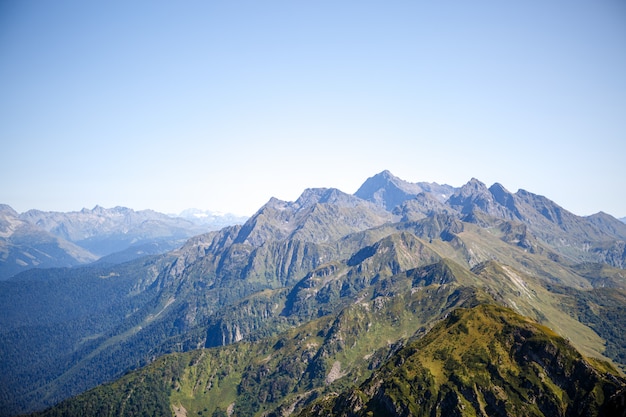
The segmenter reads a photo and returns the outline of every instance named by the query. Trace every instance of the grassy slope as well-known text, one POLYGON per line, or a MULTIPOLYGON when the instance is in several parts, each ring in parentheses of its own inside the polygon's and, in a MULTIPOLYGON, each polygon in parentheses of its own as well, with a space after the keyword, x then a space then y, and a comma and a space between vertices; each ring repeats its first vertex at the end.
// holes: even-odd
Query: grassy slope
POLYGON ((502 307, 491 305, 482 305, 474 308, 457 310, 422 338, 404 347, 367 381, 357 389, 348 390, 339 396, 322 401, 304 411, 302 416, 363 416, 376 415, 399 416, 499 415, 503 416, 582 415, 610 415, 618 399, 614 396, 625 389, 625 381, 614 376, 618 372, 608 364, 595 362, 596 369, 566 341, 547 328, 502 307))
POLYGON ((410 281, 404 280, 394 285, 400 293, 394 296, 382 296, 352 304, 337 315, 326 316, 271 338, 267 338, 255 343, 243 342, 228 346, 165 356, 147 367, 127 375, 113 383, 102 386, 60 404, 41 415, 93 415, 112 415, 133 405, 146 401, 150 414, 161 415, 163 411, 161 405, 165 403, 184 408, 188 413, 208 415, 231 408, 239 415, 249 415, 278 408, 301 407, 303 402, 331 391, 343 389, 355 382, 361 382, 370 376, 372 369, 381 364, 394 344, 403 338, 407 338, 429 325, 443 314, 461 305, 474 305, 481 296, 471 289, 450 285, 436 285, 412 290, 410 281))

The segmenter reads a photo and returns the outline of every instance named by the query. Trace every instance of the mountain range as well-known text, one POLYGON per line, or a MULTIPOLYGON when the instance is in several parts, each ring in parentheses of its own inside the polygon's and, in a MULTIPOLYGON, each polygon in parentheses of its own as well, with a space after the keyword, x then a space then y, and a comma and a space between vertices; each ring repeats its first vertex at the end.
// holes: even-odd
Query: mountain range
POLYGON ((5 416, 41 410, 38 415, 189 415, 228 416, 343 415, 615 415, 626 398, 626 313, 626 224, 604 213, 583 217, 574 215, 547 198, 522 190, 512 193, 497 183, 489 187, 474 178, 460 188, 430 183, 409 183, 384 171, 366 180, 353 196, 333 188, 307 189, 293 203, 272 198, 244 223, 194 236, 178 249, 121 263, 98 263, 76 268, 31 269, 0 283, 0 358, 0 408, 5 416))
POLYGON ((179 247, 190 237, 229 225, 243 223, 246 219, 235 215, 203 212, 198 210, 182 212, 180 217, 172 217, 150 210, 135 211, 124 207, 116 207, 109 209, 98 206, 76 212, 46 212, 38 210, 30 210, 20 214, 7 205, 0 205, 0 280, 6 279, 20 272, 33 268, 68 267, 87 264, 96 261, 112 263, 127 261, 138 257, 163 253, 179 247), (193 217, 192 213, 202 215, 193 217))

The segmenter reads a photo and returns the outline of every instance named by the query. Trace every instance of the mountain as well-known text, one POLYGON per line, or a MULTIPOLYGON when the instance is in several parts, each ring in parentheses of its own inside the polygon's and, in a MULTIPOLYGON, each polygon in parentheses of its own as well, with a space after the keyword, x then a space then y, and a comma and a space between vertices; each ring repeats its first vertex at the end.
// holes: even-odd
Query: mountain
MULTIPOLYGON (((585 218, 573 215, 546 198, 520 190, 513 195, 497 183, 488 188, 476 179, 451 192, 448 200, 423 189, 392 208, 333 188, 306 189, 295 202, 271 199, 242 225, 234 225, 189 238, 184 245, 170 252, 131 259, 124 263, 104 262, 71 269, 34 269, 0 283, 0 358, 0 414, 9 416, 60 404, 45 413, 72 415, 71 410, 92 410, 94 414, 181 414, 284 415, 299 413, 318 399, 325 405, 335 396, 366 388, 366 383, 403 349, 424 338, 460 308, 471 309, 481 305, 497 305, 503 321, 520 324, 508 309, 553 330, 545 337, 559 335, 581 354, 582 361, 603 374, 620 374, 611 367, 626 369, 626 314, 626 272, 619 266, 622 223, 603 213, 585 218)), ((557 381, 547 379, 538 389, 544 395, 557 381)), ((446 379, 476 371, 459 367, 459 373, 450 371, 446 379)), ((571 409, 570 401, 562 395, 558 408, 571 409)), ((616 394, 624 385, 617 375, 614 384, 616 394)), ((598 398, 598 410, 612 406, 598 398)), ((575 395, 591 398, 582 387, 575 395)), ((492 394, 476 395, 479 404, 492 394)), ((517 373, 518 364, 506 362, 517 373)), ((604 386, 591 390, 597 395, 604 386)))
POLYGON ((437 296, 437 291, 426 291, 428 295, 362 303, 348 307, 335 317, 325 317, 259 342, 243 342, 223 347, 165 356, 145 368, 128 374, 117 381, 97 388, 36 415, 41 416, 106 415, 297 415, 301 416, 434 415, 565 415, 611 416, 619 414, 626 396, 626 380, 608 364, 584 357, 564 339, 548 329, 508 309, 491 304, 473 304, 478 300, 467 292, 466 308, 455 308, 428 332, 420 328, 413 336, 391 343, 399 334, 416 329, 420 322, 413 322, 429 310, 419 306, 430 297, 437 296))
POLYGON ((423 192, 414 196, 414 198, 406 200, 401 204, 397 206, 393 209, 393 213, 401 217, 401 221, 406 221, 419 220, 424 218, 438 215, 453 216, 457 216, 458 212, 439 200, 433 195, 431 193, 423 192))
POLYGON ((105 256, 125 249, 132 245, 142 244, 162 240, 177 241, 181 243, 187 238, 207 231, 207 229, 182 218, 175 218, 150 210, 135 211, 124 207, 116 207, 109 209, 97 206, 92 209, 83 209, 78 212, 45 212, 37 210, 30 210, 20 215, 21 219, 54 235, 74 243, 99 256, 105 256))
MULTIPOLYGON (((150 210, 136 211, 122 207, 108 209, 97 206, 93 210, 84 209, 78 212, 48 212, 33 210, 20 214, 7 205, 0 205, 0 281, 9 278, 20 272, 33 268, 69 267, 86 264, 97 260, 101 262, 122 262, 146 255, 164 253, 182 245, 188 237, 207 232, 208 227, 180 218, 173 218, 150 210)), ((224 217, 223 222, 227 222, 234 219, 224 217)))
POLYGON ((0 280, 6 279, 22 271, 33 268, 68 267, 95 261, 98 257, 85 249, 71 242, 47 232, 21 219, 18 214, 9 206, 0 204, 0 280))
POLYGON ((492 219, 504 219, 524 224, 532 235, 555 251, 575 262, 585 261, 604 262, 620 268, 626 267, 626 254, 624 242, 626 238, 626 225, 613 217, 604 213, 599 213, 585 217, 575 215, 545 197, 521 189, 513 194, 497 183, 488 188, 478 180, 472 179, 449 198, 446 204, 459 212, 464 220, 487 226, 492 219))
POLYGON ((369 202, 334 189, 306 189, 295 202, 286 202, 273 198, 256 213, 243 227, 240 234, 237 238, 237 242, 247 242, 254 246, 259 245, 269 239, 276 240, 295 239, 318 243, 331 242, 351 232, 369 229, 393 220, 393 215, 387 211, 369 202))
MULTIPOLYGON (((61 271, 49 274, 57 276, 68 275, 93 276, 100 285, 107 285, 118 295, 111 299, 110 309, 116 312, 110 320, 92 325, 73 325, 75 338, 66 341, 76 349, 69 358, 64 351, 50 351, 50 379, 43 387, 30 377, 29 362, 19 365, 19 354, 13 347, 36 343, 42 333, 53 339, 67 338, 65 328, 52 321, 22 326, 5 334, 0 347, 14 354, 10 364, 16 367, 5 374, 5 392, 0 392, 0 398, 5 398, 4 409, 18 409, 26 404, 30 407, 53 403, 70 395, 76 394, 96 384, 120 375, 132 367, 149 362, 157 354, 204 346, 215 338, 208 338, 206 325, 217 322, 221 310, 256 293, 275 290, 294 284, 311 270, 336 256, 340 249, 334 241, 346 234, 362 231, 391 221, 394 216, 370 203, 333 189, 305 190, 297 201, 290 203, 272 199, 242 226, 234 226, 192 238, 180 249, 159 257, 135 260, 118 266, 103 265, 95 274, 88 267, 73 272, 61 271), (151 277, 150 286, 130 287, 124 285, 127 279, 144 279, 143 275, 151 277), (120 296, 132 306, 132 314, 120 310, 113 302, 120 296), (10 387, 20 387, 20 396, 10 387), (102 284, 100 277, 111 277, 102 284), (126 268, 124 274, 118 268, 126 268)), ((5 296, 0 305, 9 304, 12 296, 23 297, 22 288, 34 280, 45 280, 45 274, 20 274, 0 289, 5 296)), ((38 314, 30 305, 21 303, 15 307, 21 317, 38 314)), ((81 290, 71 281, 66 290, 70 297, 80 297, 81 290)), ((243 338, 235 330, 226 340, 243 338)), ((45 293, 38 296, 52 300, 56 297, 45 293)))
POLYGON ((175 217, 184 219, 196 224, 204 226, 208 230, 218 230, 224 227, 238 224, 242 224, 249 218, 246 216, 240 216, 230 213, 225 213, 191 208, 183 211, 177 215, 170 215, 170 217, 175 217))
POLYGON ((410 183, 394 176, 390 171, 386 170, 367 179, 360 188, 356 191, 355 196, 365 200, 370 201, 390 211, 404 202, 413 198, 419 194, 425 192, 429 193, 437 200, 443 202, 455 191, 455 188, 447 185, 440 185, 436 183, 418 182, 420 183, 410 183))
POLYGON ((484 305, 470 309, 457 309, 422 338, 405 346, 395 354, 363 384, 326 401, 318 402, 300 415, 305 416, 366 416, 370 415, 403 416, 441 415, 446 416, 479 415, 518 416, 542 415, 547 416, 618 415, 623 406, 626 395, 624 381, 604 366, 584 358, 565 340, 550 330, 510 311, 493 305, 484 305))

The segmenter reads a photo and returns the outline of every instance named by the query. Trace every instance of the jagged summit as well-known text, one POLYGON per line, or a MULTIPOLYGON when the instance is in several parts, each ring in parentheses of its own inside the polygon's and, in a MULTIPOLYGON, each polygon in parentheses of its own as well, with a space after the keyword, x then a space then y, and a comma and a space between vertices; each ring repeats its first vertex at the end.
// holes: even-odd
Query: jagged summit
MULTIPOLYGON (((464 185, 453 195, 447 201, 448 205, 465 215, 471 214, 474 210, 478 210, 495 217, 503 217, 509 220, 510 216, 495 199, 490 189, 484 183, 473 177, 469 182, 464 185)), ((502 196, 507 191, 501 186, 494 186, 494 190, 502 196)))
POLYGON ((301 208, 307 208, 314 204, 321 204, 325 203, 334 204, 343 204, 351 206, 356 206, 362 203, 360 199, 334 188, 307 188, 296 201, 295 205, 301 208))
POLYGON ((253 218, 269 210, 287 210, 291 213, 294 213, 309 209, 317 204, 339 204, 349 206, 355 206, 363 204, 363 200, 355 196, 345 193, 337 188, 306 188, 295 201, 287 201, 279 199, 275 197, 271 197, 252 217, 253 218))
POLYGON ((312 242, 318 242, 331 241, 350 231, 355 232, 384 224, 394 218, 392 214, 370 202, 355 196, 347 194, 335 188, 310 188, 305 190, 295 202, 287 202, 273 197, 244 224, 235 242, 258 246, 268 241, 279 241, 289 238, 312 242))
MULTIPOLYGON (((625 265, 620 242, 626 240, 626 227, 622 222, 608 215, 598 214, 586 217, 577 216, 545 197, 520 189, 514 194, 497 182, 489 187, 477 178, 472 178, 460 188, 424 182, 412 183, 396 177, 387 169, 366 180, 353 196, 333 188, 307 188, 295 202, 287 202, 272 198, 253 218, 270 210, 284 211, 280 216, 284 217, 283 224, 270 226, 268 230, 283 230, 279 234, 284 238, 291 235, 302 223, 293 220, 298 216, 309 219, 307 238, 316 241, 313 224, 320 230, 329 230, 330 218, 320 221, 321 212, 315 212, 315 218, 302 216, 316 205, 330 205, 365 209, 364 201, 371 204, 370 209, 376 207, 394 215, 396 220, 415 221, 434 215, 452 216, 467 222, 479 224, 483 226, 503 221, 525 224, 528 234, 570 256, 575 252, 574 259, 582 253, 590 260, 608 260, 614 266, 625 265), (587 244, 591 241, 598 242, 603 240, 602 235, 607 235, 616 241, 603 243, 590 251, 587 244)), ((372 225, 385 218, 385 214, 378 210, 378 221, 369 221, 372 225)), ((259 245, 265 238, 255 240, 259 245)), ((252 230, 244 227, 243 232, 252 230)), ((345 220, 345 216, 338 217, 345 220)))
POLYGON ((0 213, 14 216, 18 216, 18 213, 10 206, 6 204, 0 204, 0 213))
POLYGON ((514 213, 515 217, 521 218, 521 215, 515 203, 515 196, 499 183, 494 183, 489 189, 489 191, 492 195, 497 203, 505 207, 514 213))
POLYGON ((425 182, 411 183, 394 176, 389 170, 385 170, 380 173, 373 176, 367 179, 354 195, 362 199, 372 202, 385 209, 391 211, 404 202, 414 198, 419 194, 425 192, 432 193, 435 198, 443 202, 448 196, 454 192, 454 187, 425 182))

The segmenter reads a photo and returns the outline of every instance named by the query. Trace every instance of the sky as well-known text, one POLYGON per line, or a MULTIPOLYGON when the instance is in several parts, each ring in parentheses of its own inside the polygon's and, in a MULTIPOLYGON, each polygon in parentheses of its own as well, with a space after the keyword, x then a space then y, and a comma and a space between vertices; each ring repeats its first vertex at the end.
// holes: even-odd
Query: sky
POLYGON ((306 187, 334 187, 353 194, 367 178, 386 169, 409 182, 429 181, 460 187, 474 177, 488 185, 498 182, 514 193, 520 188, 549 198, 578 216, 603 211, 618 217, 626 216, 626 3, 620 0, 464 1, 199 1, 78 1, 0 0, 0 201, 18 210, 75 211, 84 208, 122 206, 174 214, 191 207, 250 216, 272 197, 294 201, 306 187))

